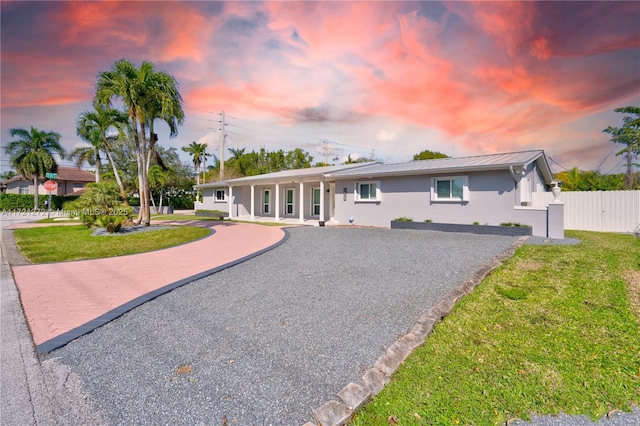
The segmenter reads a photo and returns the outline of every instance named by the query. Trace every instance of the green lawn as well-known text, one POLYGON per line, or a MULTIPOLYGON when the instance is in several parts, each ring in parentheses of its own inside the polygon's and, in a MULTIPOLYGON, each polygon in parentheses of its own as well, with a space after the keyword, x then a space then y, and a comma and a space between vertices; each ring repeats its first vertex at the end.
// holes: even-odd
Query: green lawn
POLYGON ((567 236, 578 238, 584 242, 576 246, 523 246, 495 272, 484 280, 472 294, 462 299, 449 316, 437 325, 426 343, 409 356, 380 394, 356 414, 352 425, 387 425, 396 422, 400 425, 486 425, 503 424, 513 418, 529 419, 531 414, 585 414, 595 419, 617 409, 630 410, 632 404, 640 405, 640 335, 638 302, 640 291, 640 239, 635 236, 584 232, 567 232, 567 236))
POLYGON ((198 239, 211 234, 209 229, 198 227, 184 226, 125 235, 109 236, 91 236, 92 230, 83 225, 57 226, 18 229, 14 230, 14 237, 21 254, 32 263, 42 263, 110 257, 140 253, 170 247, 198 239))

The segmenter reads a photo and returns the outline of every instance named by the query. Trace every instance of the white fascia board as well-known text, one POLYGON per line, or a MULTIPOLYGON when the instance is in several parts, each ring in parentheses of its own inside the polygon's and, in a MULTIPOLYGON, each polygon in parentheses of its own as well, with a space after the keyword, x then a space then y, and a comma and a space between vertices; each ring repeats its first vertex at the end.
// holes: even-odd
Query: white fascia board
POLYGON ((402 171, 395 171, 371 173, 344 174, 333 176, 335 180, 350 179, 359 179, 366 178, 371 179, 379 177, 409 176, 412 175, 439 175, 457 173, 455 174, 465 173, 485 171, 508 170, 510 166, 517 167, 517 166, 526 167, 526 163, 515 163, 511 164, 492 165, 482 166, 473 166, 449 168, 412 170, 402 171))

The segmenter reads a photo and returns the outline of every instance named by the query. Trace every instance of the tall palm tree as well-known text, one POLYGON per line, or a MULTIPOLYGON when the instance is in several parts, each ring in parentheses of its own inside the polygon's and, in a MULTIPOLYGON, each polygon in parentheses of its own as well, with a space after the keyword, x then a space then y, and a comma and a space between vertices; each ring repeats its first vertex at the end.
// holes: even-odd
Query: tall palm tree
POLYGON ((194 141, 186 147, 182 147, 182 151, 189 153, 192 157, 192 161, 196 172, 197 182, 198 186, 200 183, 200 169, 205 162, 207 157, 212 155, 206 152, 207 144, 201 144, 194 141))
POLYGON ((34 209, 38 209, 38 179, 46 173, 57 170, 57 164, 53 156, 56 152, 62 160, 66 155, 65 151, 59 142, 61 137, 60 133, 39 130, 32 126, 29 130, 21 128, 13 128, 9 130, 10 137, 18 139, 9 143, 6 148, 6 153, 12 156, 10 160, 13 167, 24 179, 32 179, 35 188, 34 195, 34 209))
POLYGON ((76 149, 71 155, 77 157, 77 163, 82 164, 85 160, 91 164, 90 159, 96 166, 96 182, 99 182, 99 171, 101 164, 100 155, 100 151, 104 150, 111 165, 122 197, 125 204, 127 203, 127 195, 115 163, 113 160, 110 148, 110 139, 108 134, 111 129, 116 129, 120 135, 128 121, 127 114, 116 109, 106 107, 100 104, 94 104, 94 111, 84 111, 78 118, 76 122, 76 130, 78 135, 91 144, 91 147, 84 147, 76 149))
POLYGON ((148 170, 158 138, 154 131, 154 123, 158 118, 168 124, 170 131, 170 137, 175 137, 177 133, 177 126, 183 122, 182 98, 177 88, 178 84, 174 77, 166 73, 157 71, 152 63, 145 61, 138 68, 128 60, 122 59, 115 62, 110 70, 101 73, 97 79, 95 101, 110 107, 113 98, 120 98, 127 109, 129 124, 134 137, 140 198, 140 213, 137 221, 146 226, 150 225, 150 196, 148 170))

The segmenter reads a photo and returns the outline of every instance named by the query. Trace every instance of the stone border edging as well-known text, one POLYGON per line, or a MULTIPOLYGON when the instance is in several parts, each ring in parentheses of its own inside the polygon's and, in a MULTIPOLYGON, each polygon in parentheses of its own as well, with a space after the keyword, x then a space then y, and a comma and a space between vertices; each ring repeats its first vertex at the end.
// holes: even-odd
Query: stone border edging
POLYGON ((517 249, 522 246, 528 237, 524 235, 515 241, 508 249, 493 258, 491 264, 485 265, 477 271, 461 285, 444 296, 439 303, 430 309, 427 313, 422 315, 406 335, 395 341, 377 361, 371 369, 364 374, 360 384, 350 383, 337 394, 338 399, 329 401, 314 411, 314 422, 307 422, 302 426, 342 426, 366 403, 383 389, 391 380, 391 376, 411 353, 418 347, 422 345, 433 330, 435 324, 448 315, 459 300, 468 294, 507 259, 514 255, 517 249))
POLYGON ((36 348, 38 355, 43 355, 60 348, 64 346, 83 335, 87 334, 104 325, 114 320, 137 307, 158 297, 194 281, 208 276, 241 263, 260 255, 277 247, 283 244, 289 239, 290 235, 286 229, 282 228, 284 235, 282 239, 268 247, 238 259, 180 280, 162 287, 140 296, 121 305, 92 320, 56 337, 37 345, 36 348))

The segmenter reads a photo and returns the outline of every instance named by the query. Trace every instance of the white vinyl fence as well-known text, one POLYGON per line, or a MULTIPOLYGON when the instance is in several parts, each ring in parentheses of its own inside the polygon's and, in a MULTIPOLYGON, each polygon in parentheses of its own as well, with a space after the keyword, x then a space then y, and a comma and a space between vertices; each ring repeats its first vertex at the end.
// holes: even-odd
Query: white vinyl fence
MULTIPOLYGON (((640 224, 640 191, 608 191, 586 192, 561 192, 560 201, 564 203, 564 221, 565 229, 610 232, 619 232, 628 233, 633 232, 640 224)), ((532 193, 532 205, 538 207, 544 207, 553 201, 553 195, 549 192, 546 193, 532 193)))

